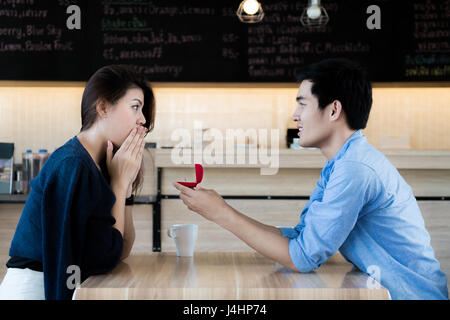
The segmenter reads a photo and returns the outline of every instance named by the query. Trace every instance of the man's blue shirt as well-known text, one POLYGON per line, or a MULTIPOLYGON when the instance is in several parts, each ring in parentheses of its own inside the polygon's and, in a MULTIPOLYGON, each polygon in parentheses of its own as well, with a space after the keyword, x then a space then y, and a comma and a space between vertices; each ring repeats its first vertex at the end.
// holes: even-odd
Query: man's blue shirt
POLYGON ((289 238, 289 252, 294 265, 302 272, 307 272, 317 269, 338 250, 350 262, 362 271, 376 277, 389 291, 392 299, 448 299, 448 292, 445 275, 441 270, 430 243, 430 237, 411 188, 384 155, 367 142, 366 138, 359 129, 347 140, 331 160, 326 162, 316 186, 300 215, 300 223, 293 228, 280 228, 284 236, 289 238))

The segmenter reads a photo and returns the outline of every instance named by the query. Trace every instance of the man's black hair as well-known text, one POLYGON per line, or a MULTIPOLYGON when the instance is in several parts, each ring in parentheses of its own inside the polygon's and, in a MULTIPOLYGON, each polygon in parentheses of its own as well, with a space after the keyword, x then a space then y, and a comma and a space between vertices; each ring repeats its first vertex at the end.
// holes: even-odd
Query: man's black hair
POLYGON ((309 80, 313 83, 311 90, 312 94, 317 97, 319 104, 319 109, 323 110, 324 108, 335 100, 339 100, 342 105, 349 127, 354 130, 365 129, 372 104, 372 87, 365 71, 357 64, 345 58, 335 58, 321 61, 306 67, 300 72, 297 78, 301 83, 304 80, 309 80))

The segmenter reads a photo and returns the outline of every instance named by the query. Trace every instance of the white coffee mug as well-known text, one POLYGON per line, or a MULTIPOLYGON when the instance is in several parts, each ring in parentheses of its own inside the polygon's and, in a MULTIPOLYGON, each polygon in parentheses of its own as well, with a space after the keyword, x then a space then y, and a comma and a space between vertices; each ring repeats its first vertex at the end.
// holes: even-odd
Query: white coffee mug
POLYGON ((177 252, 177 256, 185 256, 189 257, 193 256, 194 249, 197 238, 198 232, 198 225, 194 224, 177 224, 173 225, 167 229, 167 234, 169 237, 174 239, 176 246, 177 252))

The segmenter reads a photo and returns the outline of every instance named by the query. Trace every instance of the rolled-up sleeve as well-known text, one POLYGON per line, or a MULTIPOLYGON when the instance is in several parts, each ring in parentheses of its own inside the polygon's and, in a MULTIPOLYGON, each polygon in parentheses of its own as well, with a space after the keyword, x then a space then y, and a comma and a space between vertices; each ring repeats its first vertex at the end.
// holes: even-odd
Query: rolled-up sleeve
MULTIPOLYGON (((323 193, 324 185, 324 169, 322 169, 321 172, 320 176, 316 184, 315 188, 312 192, 310 196, 310 200, 306 203, 301 213, 300 217, 303 216, 303 214, 307 212, 312 202, 317 199, 322 197, 323 193)), ((289 227, 278 227, 281 232, 283 237, 291 239, 293 238, 297 238, 299 234, 299 230, 303 227, 303 223, 300 218, 300 222, 295 228, 289 227)))
MULTIPOLYGON (((309 272, 318 268, 339 249, 354 227, 362 208, 370 199, 370 189, 376 176, 372 168, 360 163, 351 161, 342 161, 336 163, 324 190, 322 199, 312 201, 303 219, 301 229, 297 229, 298 233, 296 237, 289 237, 289 253, 293 263, 300 272, 309 272)), ((292 235, 291 231, 285 230, 285 235, 292 235)))
POLYGON ((299 235, 297 234, 299 234, 295 228, 287 227, 279 227, 280 230, 284 238, 285 237, 290 239, 295 238, 299 235))

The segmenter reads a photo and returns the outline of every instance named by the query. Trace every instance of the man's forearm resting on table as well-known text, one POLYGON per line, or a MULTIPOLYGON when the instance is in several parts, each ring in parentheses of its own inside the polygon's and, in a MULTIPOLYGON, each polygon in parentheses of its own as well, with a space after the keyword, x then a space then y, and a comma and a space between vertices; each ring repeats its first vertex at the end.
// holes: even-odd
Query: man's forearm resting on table
POLYGON ((223 219, 217 222, 220 226, 231 232, 246 243, 255 250, 268 258, 276 261, 282 265, 292 270, 299 272, 299 271, 294 265, 289 253, 289 239, 284 237, 279 229, 273 226, 263 224, 239 212, 231 207, 226 207, 227 212, 222 215, 223 219))

